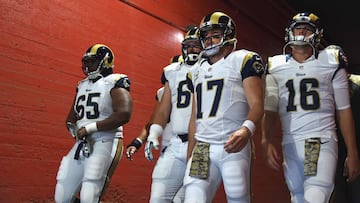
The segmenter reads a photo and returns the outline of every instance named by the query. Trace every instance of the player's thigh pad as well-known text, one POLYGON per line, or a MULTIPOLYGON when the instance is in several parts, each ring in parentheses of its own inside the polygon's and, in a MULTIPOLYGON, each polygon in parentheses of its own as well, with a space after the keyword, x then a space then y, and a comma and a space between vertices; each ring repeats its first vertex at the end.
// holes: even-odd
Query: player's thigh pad
POLYGON ((98 180, 106 177, 108 171, 109 165, 112 159, 111 154, 112 146, 112 142, 96 142, 94 145, 94 150, 90 157, 86 160, 84 168, 85 168, 84 176, 84 180, 98 180))
POLYGON ((223 145, 219 145, 211 144, 209 150, 210 159, 209 168, 209 173, 207 179, 202 179, 196 178, 189 176, 190 169, 192 160, 192 156, 187 163, 187 166, 184 178, 185 196, 185 203, 190 202, 188 203, 199 202, 211 202, 215 195, 217 190, 221 183, 222 179, 221 173, 219 167, 218 167, 222 157, 224 150, 223 145))
POLYGON ((152 176, 153 179, 157 179, 172 178, 179 175, 184 174, 185 168, 186 166, 183 164, 178 160, 176 158, 172 151, 168 149, 166 149, 166 150, 158 159, 153 171, 152 176))
POLYGON ((337 144, 335 140, 330 138, 322 138, 321 141, 320 150, 317 169, 317 173, 315 176, 311 176, 307 177, 304 183, 304 197, 306 202, 316 202, 323 203, 328 202, 330 198, 334 188, 334 183, 337 164, 337 144))
POLYGON ((83 166, 82 165, 84 162, 80 160, 76 160, 75 161, 74 156, 77 146, 77 144, 75 144, 65 157, 64 155, 61 161, 57 174, 57 178, 55 178, 59 181, 63 181, 65 179, 73 179, 77 177, 82 178, 82 170, 83 166))
POLYGON ((250 202, 250 180, 251 150, 250 141, 244 148, 244 149, 239 152, 235 153, 223 153, 225 156, 221 162, 221 171, 223 179, 224 187, 227 196, 228 202, 250 202))
POLYGON ((81 162, 76 160, 70 155, 63 157, 61 162, 59 168, 57 175, 57 183, 55 189, 55 202, 64 202, 71 201, 72 197, 77 193, 80 186, 83 174, 82 166, 81 162))
POLYGON ((304 162, 303 163, 304 157, 304 141, 298 141, 297 143, 293 143, 285 144, 283 147, 284 160, 283 164, 284 172, 285 179, 289 190, 291 194, 295 199, 297 195, 300 195, 303 200, 303 196, 304 186, 303 186, 305 178, 303 174, 304 162))

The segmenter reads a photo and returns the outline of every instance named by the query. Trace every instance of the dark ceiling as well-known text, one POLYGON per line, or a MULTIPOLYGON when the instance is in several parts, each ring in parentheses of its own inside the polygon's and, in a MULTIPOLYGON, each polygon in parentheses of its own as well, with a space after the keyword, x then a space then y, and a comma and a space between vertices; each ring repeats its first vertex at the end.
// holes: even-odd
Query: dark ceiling
POLYGON ((360 74, 360 54, 359 50, 360 42, 360 26, 359 17, 356 17, 358 12, 360 11, 355 3, 358 1, 348 0, 337 1, 321 0, 289 0, 290 5, 293 7, 296 12, 302 12, 307 11, 312 12, 317 15, 320 19, 321 24, 324 30, 324 39, 327 44, 333 44, 341 46, 348 57, 349 63, 350 72, 360 74))

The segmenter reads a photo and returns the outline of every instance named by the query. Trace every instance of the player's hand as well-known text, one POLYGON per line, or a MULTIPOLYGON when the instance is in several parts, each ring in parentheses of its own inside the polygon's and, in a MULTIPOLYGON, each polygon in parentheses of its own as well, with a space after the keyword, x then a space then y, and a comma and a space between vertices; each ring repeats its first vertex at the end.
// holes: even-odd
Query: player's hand
POLYGON ((86 127, 80 127, 82 128, 78 129, 77 134, 79 140, 83 140, 88 134, 85 128, 86 127))
POLYGON ((152 150, 154 149, 158 150, 159 148, 159 144, 158 137, 162 134, 163 130, 162 126, 161 126, 158 124, 152 124, 149 129, 149 135, 147 139, 147 142, 144 149, 145 154, 145 158, 150 161, 154 160, 153 153, 152 155, 152 150))
POLYGON ((132 141, 127 147, 126 152, 126 156, 129 160, 133 160, 133 156, 138 150, 142 145, 143 142, 141 138, 138 137, 133 140, 132 141))
POLYGON ((265 142, 267 143, 262 143, 262 146, 263 154, 266 164, 271 168, 277 171, 279 171, 281 166, 281 159, 277 151, 275 146, 271 143, 269 142, 265 142))
POLYGON ((350 157, 349 156, 345 159, 344 168, 344 176, 347 177, 347 182, 351 182, 358 178, 360 174, 360 163, 359 159, 350 157))
POLYGON ((133 160, 133 156, 137 151, 136 147, 134 146, 128 146, 126 150, 126 155, 127 159, 132 160, 133 160))
POLYGON ((227 151, 229 153, 233 153, 240 152, 246 145, 247 144, 250 137, 250 133, 247 128, 240 128, 240 129, 231 134, 231 135, 224 145, 225 151, 227 151))
POLYGON ((159 148, 159 143, 158 138, 150 135, 149 136, 147 139, 147 142, 144 149, 145 153, 145 158, 150 161, 154 160, 154 155, 153 157, 152 150, 154 149, 158 150, 159 148))

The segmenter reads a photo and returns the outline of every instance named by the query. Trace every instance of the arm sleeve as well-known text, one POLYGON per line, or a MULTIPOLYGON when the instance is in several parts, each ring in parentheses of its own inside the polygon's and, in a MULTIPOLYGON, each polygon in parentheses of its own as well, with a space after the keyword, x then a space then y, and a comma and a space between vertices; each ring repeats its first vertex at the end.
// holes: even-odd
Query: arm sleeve
POLYGON ((332 86, 333 84, 334 95, 336 107, 337 110, 342 110, 348 108, 350 108, 350 98, 349 94, 348 77, 345 69, 343 67, 336 72, 334 76, 332 86))
POLYGON ((266 83, 265 94, 265 98, 264 105, 265 103, 264 109, 268 111, 277 112, 278 112, 278 105, 279 101, 278 90, 277 84, 275 80, 271 74, 267 74, 269 75, 266 75, 266 83))

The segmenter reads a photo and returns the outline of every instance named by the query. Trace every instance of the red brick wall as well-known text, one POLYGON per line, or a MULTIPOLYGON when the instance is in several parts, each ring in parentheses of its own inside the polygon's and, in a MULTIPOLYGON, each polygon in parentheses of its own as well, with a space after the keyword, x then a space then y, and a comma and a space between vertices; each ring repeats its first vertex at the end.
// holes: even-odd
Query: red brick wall
MULTIPOLYGON (((131 81, 131 92, 134 102, 134 110, 130 123, 125 126, 125 144, 127 144, 140 132, 140 128, 147 122, 153 107, 155 90, 160 86, 160 78, 163 67, 168 64, 170 57, 181 53, 179 40, 175 37, 183 32, 184 28, 191 24, 197 25, 203 16, 215 10, 224 11, 233 17, 237 25, 238 47, 254 50, 260 53, 265 60, 267 56, 281 52, 284 26, 292 13, 285 0, 279 1, 275 4, 252 1, 243 3, 236 8, 239 3, 235 0, 222 1, 218 0, 210 1, 205 0, 191 1, 165 0, 92 1, 80 0, 73 1, 39 0, 1 0, 0 5, 0 202, 47 202, 53 199, 56 173, 62 156, 69 150, 73 142, 65 127, 64 122, 70 107, 78 80, 83 77, 80 60, 85 50, 93 43, 103 43, 111 47, 115 55, 115 71, 127 74, 131 81)), ((152 169, 155 163, 146 161, 141 150, 132 162, 125 159, 121 160, 105 199, 110 201, 137 202, 147 202, 149 197, 152 169)), ((262 202, 276 196, 276 202, 288 202, 288 195, 281 173, 276 173, 265 167, 260 155, 259 130, 254 141, 257 145, 257 158, 254 165, 253 180, 254 202, 262 202)), ((223 193, 220 189, 215 202, 225 202, 223 193)))

